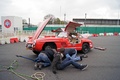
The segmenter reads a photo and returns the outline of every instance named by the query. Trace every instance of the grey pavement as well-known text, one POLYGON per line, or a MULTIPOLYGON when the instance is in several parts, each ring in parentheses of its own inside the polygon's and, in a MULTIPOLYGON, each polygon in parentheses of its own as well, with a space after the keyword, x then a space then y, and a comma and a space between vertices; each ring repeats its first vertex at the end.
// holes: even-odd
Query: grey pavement
MULTIPOLYGON (((0 74, 0 80, 24 80, 22 79, 14 74, 13 74, 9 71, 8 70, 2 71, 1 70, 6 69, 6 68, 1 67, 4 66, 10 67, 8 66, 15 60, 17 60, 18 64, 18 67, 14 70, 16 73, 20 73, 24 75, 28 75, 29 76, 37 72, 43 72, 45 75, 46 76, 42 79, 45 80, 120 80, 120 50, 120 36, 108 36, 104 37, 104 36, 102 37, 91 37, 89 38, 93 41, 94 47, 103 47, 108 48, 104 51, 96 50, 97 49, 92 49, 88 54, 88 58, 83 59, 83 61, 79 61, 78 63, 84 64, 88 64, 89 66, 85 71, 81 71, 77 69, 75 69, 72 65, 68 67, 63 70, 59 70, 56 72, 58 72, 57 74, 53 74, 50 67, 43 68, 42 70, 34 70, 34 62, 21 58, 16 57, 16 55, 20 55, 28 57, 34 59, 37 57, 32 51, 28 50, 26 50, 25 45, 25 43, 23 42, 16 43, 12 44, 8 44, 0 45, 0 74)), ((27 80, 31 80, 33 79, 27 78, 27 80)), ((79 55, 83 53, 79 52, 79 55)))

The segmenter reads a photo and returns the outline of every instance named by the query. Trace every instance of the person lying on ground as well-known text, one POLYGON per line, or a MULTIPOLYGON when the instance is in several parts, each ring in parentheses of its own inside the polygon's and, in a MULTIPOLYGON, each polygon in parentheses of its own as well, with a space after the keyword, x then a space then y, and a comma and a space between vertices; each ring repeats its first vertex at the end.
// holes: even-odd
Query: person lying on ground
POLYGON ((55 54, 54 57, 54 58, 51 65, 52 71, 55 75, 57 72, 57 70, 62 70, 66 68, 68 66, 72 64, 74 67, 80 70, 84 70, 89 66, 87 64, 83 65, 84 64, 80 64, 76 62, 72 59, 69 57, 68 57, 63 60, 62 61, 63 55, 63 53, 59 52, 55 54))
POLYGON ((64 57, 64 58, 68 58, 68 57, 75 61, 82 61, 84 59, 82 58, 87 58, 88 56, 84 54, 79 56, 77 56, 77 50, 74 48, 62 48, 59 50, 63 53, 64 57))

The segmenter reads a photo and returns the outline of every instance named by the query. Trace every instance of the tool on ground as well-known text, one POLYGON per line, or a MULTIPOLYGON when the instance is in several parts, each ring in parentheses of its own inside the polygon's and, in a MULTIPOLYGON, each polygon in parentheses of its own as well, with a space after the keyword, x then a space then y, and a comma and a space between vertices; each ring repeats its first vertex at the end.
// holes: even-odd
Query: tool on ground
POLYGON ((16 55, 16 57, 20 57, 25 59, 30 60, 34 62, 35 62, 35 60, 24 56, 18 55, 16 55))
POLYGON ((99 47, 94 47, 94 49, 105 51, 106 49, 107 48, 99 47))

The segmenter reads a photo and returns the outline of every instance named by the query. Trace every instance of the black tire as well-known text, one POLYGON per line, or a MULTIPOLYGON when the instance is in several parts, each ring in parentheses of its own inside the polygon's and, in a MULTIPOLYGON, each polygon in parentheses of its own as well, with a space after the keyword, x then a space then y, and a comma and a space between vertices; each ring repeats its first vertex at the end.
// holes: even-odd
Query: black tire
POLYGON ((89 52, 90 51, 90 47, 88 43, 83 43, 82 48, 82 52, 85 54, 89 52))
POLYGON ((38 51, 32 51, 37 55, 41 52, 38 51))
POLYGON ((51 43, 53 42, 49 43, 46 43, 43 48, 44 51, 46 47, 49 46, 53 49, 57 49, 56 45, 54 44, 56 43, 51 43))
MULTIPOLYGON (((45 43, 42 49, 43 50, 45 50, 46 47, 49 46, 53 49, 57 49, 55 43, 49 42, 47 43, 45 43)), ((33 51, 37 56, 40 52, 41 51, 33 51)))

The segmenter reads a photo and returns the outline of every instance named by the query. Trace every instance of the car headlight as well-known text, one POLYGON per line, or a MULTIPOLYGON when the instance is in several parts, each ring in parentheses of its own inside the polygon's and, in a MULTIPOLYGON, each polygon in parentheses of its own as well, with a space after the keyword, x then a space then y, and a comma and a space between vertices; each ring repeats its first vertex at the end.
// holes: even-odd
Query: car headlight
POLYGON ((32 48, 33 47, 32 44, 28 44, 27 47, 28 48, 32 48))
POLYGON ((35 46, 36 42, 36 40, 33 41, 33 46, 35 46))
POLYGON ((93 44, 91 43, 89 43, 91 48, 92 46, 93 48, 93 44))

